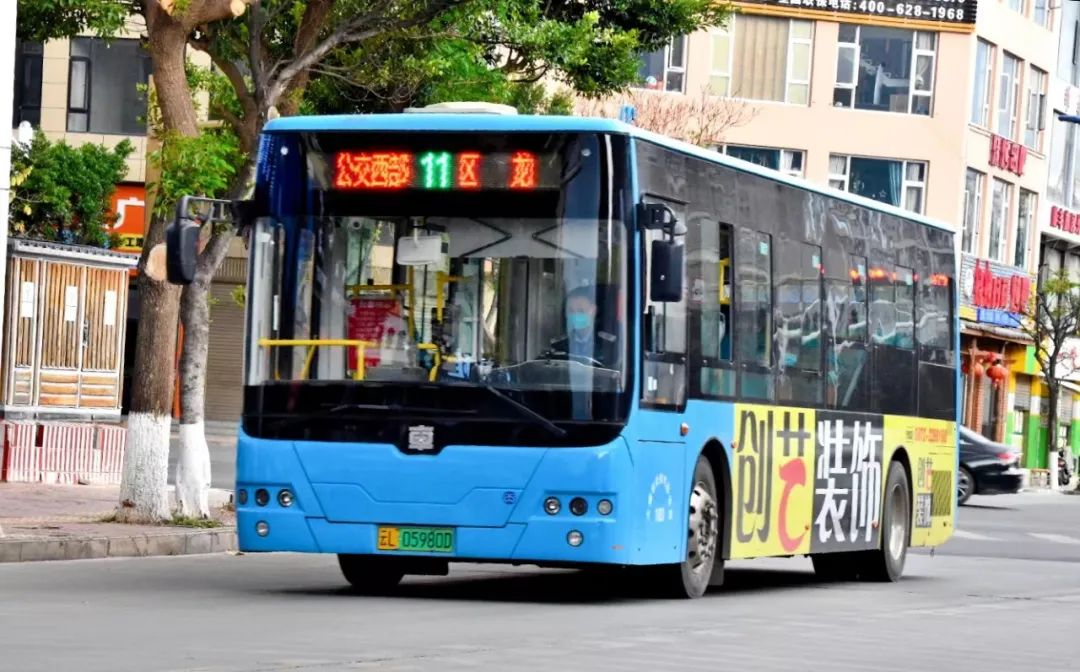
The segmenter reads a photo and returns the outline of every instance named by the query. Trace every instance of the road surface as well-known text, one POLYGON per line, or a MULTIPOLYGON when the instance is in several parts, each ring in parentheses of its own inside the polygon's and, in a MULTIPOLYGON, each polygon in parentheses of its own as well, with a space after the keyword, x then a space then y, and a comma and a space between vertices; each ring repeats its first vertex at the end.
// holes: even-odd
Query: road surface
POLYGON ((1075 670, 1080 607, 1080 496, 1024 495, 1007 498, 977 498, 959 514, 964 535, 935 552, 910 554, 905 578, 898 584, 826 584, 816 581, 805 558, 730 563, 726 585, 693 602, 639 599, 611 593, 582 573, 495 566, 454 566, 449 577, 408 578, 398 597, 366 598, 347 593, 331 556, 216 556, 40 563, 0 566, 0 670, 168 671, 483 670, 716 670, 941 670, 1075 670))

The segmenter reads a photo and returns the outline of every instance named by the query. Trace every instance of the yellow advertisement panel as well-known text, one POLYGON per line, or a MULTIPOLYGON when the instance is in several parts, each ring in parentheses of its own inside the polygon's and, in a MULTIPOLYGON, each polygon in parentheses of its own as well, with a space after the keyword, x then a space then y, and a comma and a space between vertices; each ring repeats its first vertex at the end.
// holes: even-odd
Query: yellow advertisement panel
POLYGON ((733 444, 732 480, 731 558, 805 554, 810 551, 811 531, 814 498, 815 412, 811 410, 740 404, 735 405, 735 440, 733 444))
POLYGON ((884 420, 886 444, 891 452, 898 447, 904 447, 911 463, 912 513, 912 546, 934 546, 942 544, 950 538, 953 531, 956 485, 956 453, 955 422, 896 416, 885 416, 884 420))

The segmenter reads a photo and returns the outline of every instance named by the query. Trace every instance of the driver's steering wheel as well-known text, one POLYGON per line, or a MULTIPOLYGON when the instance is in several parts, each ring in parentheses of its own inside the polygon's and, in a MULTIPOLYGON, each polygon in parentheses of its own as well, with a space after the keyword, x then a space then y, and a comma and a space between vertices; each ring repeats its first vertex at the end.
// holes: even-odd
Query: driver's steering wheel
POLYGON ((597 368, 605 368, 603 362, 594 358, 582 355, 577 355, 569 353, 549 350, 541 354, 540 358, 549 360, 562 361, 575 361, 597 368))

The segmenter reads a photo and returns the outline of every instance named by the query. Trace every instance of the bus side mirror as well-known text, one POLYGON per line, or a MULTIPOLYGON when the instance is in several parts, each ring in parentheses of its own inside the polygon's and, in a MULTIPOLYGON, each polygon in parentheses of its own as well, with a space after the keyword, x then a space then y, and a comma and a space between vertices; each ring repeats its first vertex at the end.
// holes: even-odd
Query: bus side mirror
POLYGON ((650 287, 649 292, 650 300, 654 302, 680 302, 683 297, 683 272, 684 246, 676 244, 674 241, 654 240, 651 245, 650 264, 650 287))
POLYGON ((184 196, 177 205, 175 217, 166 229, 166 260, 167 278, 170 283, 187 285, 194 281, 199 250, 200 231, 203 224, 209 224, 213 227, 225 225, 238 229, 251 223, 255 216, 252 201, 230 201, 188 196, 184 196))
POLYGON ((188 285, 194 280, 198 254, 198 244, 200 228, 193 220, 186 217, 182 218, 178 216, 168 226, 166 232, 166 244, 167 278, 170 283, 188 285))

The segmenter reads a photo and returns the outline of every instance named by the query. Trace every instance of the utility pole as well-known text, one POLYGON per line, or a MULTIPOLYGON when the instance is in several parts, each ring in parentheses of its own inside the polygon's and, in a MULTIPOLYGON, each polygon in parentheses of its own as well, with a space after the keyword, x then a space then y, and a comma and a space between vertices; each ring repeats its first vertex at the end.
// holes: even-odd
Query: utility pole
MULTIPOLYGON (((0 326, 5 323, 7 255, 7 244, 10 185, 15 56, 17 4, 14 0, 0 0, 0 45, 5 45, 0 48, 0 261, 3 265, 3 270, 0 274, 0 326)), ((0 329, 0 353, 4 346, 2 329, 0 329)))

